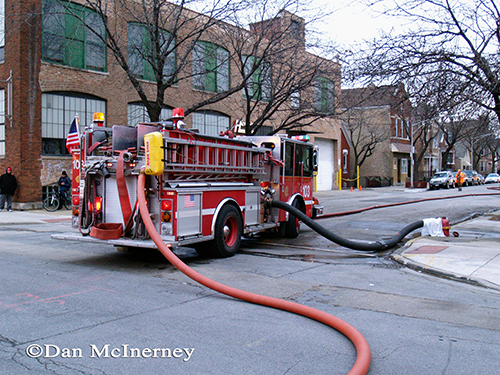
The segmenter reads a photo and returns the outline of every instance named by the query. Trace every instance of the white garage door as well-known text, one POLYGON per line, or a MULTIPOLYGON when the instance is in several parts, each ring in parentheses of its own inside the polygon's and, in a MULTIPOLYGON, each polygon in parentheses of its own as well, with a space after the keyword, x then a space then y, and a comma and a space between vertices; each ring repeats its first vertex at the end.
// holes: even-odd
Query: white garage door
POLYGON ((334 162, 333 141, 327 139, 315 138, 314 142, 319 148, 318 170, 317 177, 317 191, 331 190, 333 189, 334 171, 334 162))

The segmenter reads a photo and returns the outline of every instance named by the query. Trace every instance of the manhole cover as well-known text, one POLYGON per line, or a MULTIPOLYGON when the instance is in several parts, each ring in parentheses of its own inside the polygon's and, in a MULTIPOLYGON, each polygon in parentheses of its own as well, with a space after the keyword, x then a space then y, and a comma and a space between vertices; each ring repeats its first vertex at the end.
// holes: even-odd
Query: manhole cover
POLYGON ((414 250, 407 252, 407 254, 432 254, 437 253, 449 247, 447 246, 422 246, 414 250))

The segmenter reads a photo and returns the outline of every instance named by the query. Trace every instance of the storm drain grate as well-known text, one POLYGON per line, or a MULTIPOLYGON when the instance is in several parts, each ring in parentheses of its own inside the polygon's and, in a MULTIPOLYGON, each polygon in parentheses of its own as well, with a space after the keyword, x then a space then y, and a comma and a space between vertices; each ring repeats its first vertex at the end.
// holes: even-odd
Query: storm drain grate
POLYGON ((448 246, 422 246, 414 250, 407 252, 407 254, 434 254, 439 252, 443 250, 448 248, 448 246))

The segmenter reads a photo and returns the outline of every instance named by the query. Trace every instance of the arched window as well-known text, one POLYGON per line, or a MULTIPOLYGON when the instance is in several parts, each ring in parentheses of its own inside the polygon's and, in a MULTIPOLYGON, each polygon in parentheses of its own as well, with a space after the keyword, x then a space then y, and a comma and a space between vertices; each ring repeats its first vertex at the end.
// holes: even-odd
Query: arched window
POLYGON ((214 135, 219 135, 221 131, 228 130, 230 123, 230 117, 221 113, 213 111, 205 110, 193 112, 193 129, 197 129, 201 134, 214 135))
MULTIPOLYGON (((143 122, 149 122, 151 121, 145 105, 141 103, 128 103, 128 126, 136 127, 138 123, 143 122)), ((172 108, 164 107, 161 111, 159 120, 162 121, 166 120, 172 117, 172 108)))
POLYGON ((70 126, 76 114, 79 116, 80 130, 80 135, 84 128, 84 126, 92 123, 93 115, 94 112, 100 112, 106 114, 106 101, 92 96, 69 92, 60 92, 56 93, 42 93, 42 155, 69 155, 65 145, 70 126))

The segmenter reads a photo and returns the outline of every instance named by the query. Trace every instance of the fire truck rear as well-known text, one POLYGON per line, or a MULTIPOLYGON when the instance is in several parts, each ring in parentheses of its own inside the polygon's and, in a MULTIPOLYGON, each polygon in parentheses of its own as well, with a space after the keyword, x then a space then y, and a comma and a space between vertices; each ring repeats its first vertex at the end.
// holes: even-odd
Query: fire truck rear
POLYGON ((175 120, 161 123, 140 124, 136 127, 114 125, 111 129, 91 124, 82 135, 80 152, 73 158, 80 164, 79 173, 73 174, 79 188, 73 188, 73 226, 79 228, 79 234, 54 235, 54 238, 107 243, 127 247, 156 247, 150 239, 138 212, 137 191, 137 180, 140 173, 146 173, 148 207, 153 223, 164 241, 173 245, 194 247, 199 253, 220 257, 232 256, 238 251, 242 236, 248 236, 264 230, 271 230, 287 237, 297 237, 301 223, 292 215, 271 206, 269 200, 279 200, 298 208, 310 217, 322 215, 322 208, 313 196, 313 175, 317 168, 317 149, 305 139, 292 139, 285 136, 209 136, 187 129, 180 129, 175 120))

